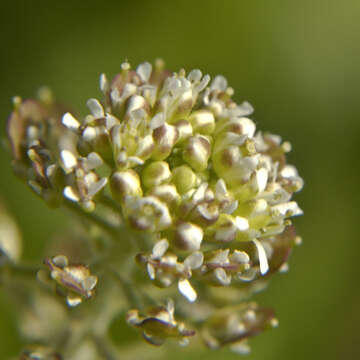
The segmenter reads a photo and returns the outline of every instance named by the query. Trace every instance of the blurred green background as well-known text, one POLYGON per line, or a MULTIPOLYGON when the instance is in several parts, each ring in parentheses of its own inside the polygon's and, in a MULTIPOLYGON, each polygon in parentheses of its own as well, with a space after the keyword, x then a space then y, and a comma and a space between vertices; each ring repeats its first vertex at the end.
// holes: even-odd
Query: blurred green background
MULTIPOLYGON (((360 2, 356 0, 296 0, 154 1, 2 1, 0 8, 0 31, 1 49, 0 72, 0 110, 1 134, 4 134, 5 122, 11 110, 11 96, 31 97, 41 85, 49 85, 60 100, 84 111, 88 97, 99 96, 98 79, 100 73, 115 74, 126 58, 133 64, 162 57, 171 70, 199 68, 212 75, 220 73, 226 76, 235 90, 235 100, 247 100, 255 106, 253 118, 260 129, 280 134, 294 146, 289 161, 295 163, 305 180, 305 188, 296 198, 306 215, 295 220, 298 232, 304 239, 303 245, 295 250, 290 262, 290 273, 276 277, 265 292, 256 297, 260 303, 275 307, 280 323, 279 328, 262 335, 252 341, 253 349, 249 359, 360 359, 360 279, 359 262, 360 244, 358 232, 359 211, 360 61, 360 2)), ((63 213, 47 209, 12 173, 8 154, 1 150, 0 195, 14 214, 24 233, 26 259, 37 258, 50 234, 60 231, 67 218, 63 213)), ((10 305, 0 288, 0 360, 19 353, 19 342, 10 305)), ((170 346, 171 359, 195 359, 205 357, 209 359, 235 359, 239 357, 225 350, 218 352, 179 350, 170 346)))

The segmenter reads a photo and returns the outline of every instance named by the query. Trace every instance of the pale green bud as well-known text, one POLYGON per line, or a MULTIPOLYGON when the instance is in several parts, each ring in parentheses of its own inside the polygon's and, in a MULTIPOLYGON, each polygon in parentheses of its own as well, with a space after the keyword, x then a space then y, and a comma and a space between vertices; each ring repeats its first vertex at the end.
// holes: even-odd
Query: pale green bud
POLYGON ((146 166, 142 172, 141 177, 142 182, 146 188, 151 188, 157 186, 166 182, 170 180, 171 174, 170 169, 168 163, 163 161, 155 161, 146 166))
POLYGON ((182 194, 187 192, 191 189, 196 186, 197 178, 195 174, 190 167, 186 165, 182 165, 182 166, 177 167, 172 170, 172 183, 174 183, 179 193, 182 194))

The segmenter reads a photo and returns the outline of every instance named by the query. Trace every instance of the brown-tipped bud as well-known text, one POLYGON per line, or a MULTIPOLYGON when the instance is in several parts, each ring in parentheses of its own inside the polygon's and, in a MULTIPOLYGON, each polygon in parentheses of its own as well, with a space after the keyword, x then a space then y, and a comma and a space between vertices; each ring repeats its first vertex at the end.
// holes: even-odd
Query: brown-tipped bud
POLYGON ((165 185, 160 185, 153 188, 150 193, 149 195, 152 195, 156 197, 166 204, 170 207, 173 207, 177 205, 180 201, 180 197, 177 191, 175 186, 170 184, 163 184, 165 185))
POLYGON ((110 179, 110 185, 111 191, 113 196, 117 201, 122 202, 126 196, 141 196, 142 194, 140 179, 138 175, 135 171, 130 169, 126 171, 118 171, 113 174, 110 179))
POLYGON ((174 238, 175 244, 178 248, 189 251, 196 251, 200 249, 201 244, 203 237, 203 232, 202 228, 194 224, 186 222, 184 222, 177 225, 174 238))
POLYGON ((193 135, 193 129, 189 121, 185 120, 179 120, 175 125, 178 131, 179 135, 177 142, 177 144, 178 144, 187 139, 191 136, 193 135))
POLYGON ((203 171, 207 168, 208 160, 210 156, 211 146, 209 140, 203 136, 198 135, 196 136, 190 137, 187 143, 183 154, 183 158, 194 170, 199 171, 203 171))
POLYGON ((192 113, 189 119, 195 132, 197 132, 201 134, 211 134, 215 129, 215 118, 212 112, 207 110, 199 110, 193 113, 192 113))
POLYGON ((171 174, 169 166, 167 162, 161 161, 155 161, 146 166, 142 172, 141 178, 142 182, 146 188, 151 188, 160 185, 169 181, 171 174))
POLYGON ((168 157, 179 136, 177 128, 171 125, 165 123, 153 131, 153 136, 155 147, 152 157, 157 160, 162 160, 168 157))

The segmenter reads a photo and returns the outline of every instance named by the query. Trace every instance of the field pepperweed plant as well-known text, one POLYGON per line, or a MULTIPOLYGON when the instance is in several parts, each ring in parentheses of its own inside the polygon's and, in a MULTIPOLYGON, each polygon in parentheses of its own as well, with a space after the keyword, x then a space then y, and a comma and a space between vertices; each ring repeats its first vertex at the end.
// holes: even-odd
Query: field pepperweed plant
MULTIPOLYGON (((302 188, 303 182, 295 167, 286 163, 286 154, 292 147, 277 135, 259 132, 249 117, 254 110, 249 103, 236 104, 232 99, 234 92, 222 75, 211 79, 199 70, 172 72, 165 70, 163 62, 159 60, 154 65, 142 63, 134 71, 128 62, 121 64, 121 71, 109 82, 105 75, 100 76, 101 101, 94 98, 87 100, 89 114, 82 118, 66 107, 57 103, 49 89, 41 88, 37 100, 14 97, 14 109, 8 121, 7 130, 15 174, 52 208, 64 208, 73 215, 73 226, 50 241, 42 264, 29 265, 21 263, 19 232, 3 206, 1 210, 1 283, 5 289, 20 299, 18 320, 25 347, 19 359, 121 359, 128 345, 117 341, 113 325, 123 319, 150 344, 159 345, 170 339, 184 346, 199 339, 211 349, 226 347, 240 354, 249 352, 248 339, 278 324, 273 311, 251 301, 251 295, 265 288, 272 275, 287 270, 287 261, 293 246, 301 242, 289 218, 303 213, 291 196, 302 188)), ((135 343, 142 338, 133 334, 131 342, 135 343)))

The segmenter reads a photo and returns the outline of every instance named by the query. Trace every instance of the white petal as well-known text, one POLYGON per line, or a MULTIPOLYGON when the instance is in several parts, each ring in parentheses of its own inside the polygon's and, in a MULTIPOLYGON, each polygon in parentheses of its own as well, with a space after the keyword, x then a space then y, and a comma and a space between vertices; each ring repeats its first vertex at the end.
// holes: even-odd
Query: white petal
POLYGON ((85 128, 82 134, 83 139, 88 142, 89 142, 93 141, 96 137, 96 129, 93 127, 89 126, 85 128))
POLYGON ((87 166, 88 170, 91 170, 96 168, 102 165, 103 163, 103 161, 101 157, 95 152, 91 152, 87 157, 87 166))
POLYGON ((228 256, 230 251, 229 249, 224 249, 226 250, 218 250, 215 255, 210 260, 211 263, 215 263, 221 265, 228 264, 229 262, 228 256))
POLYGON ((189 302, 193 302, 197 299, 197 295, 196 292, 193 288, 190 283, 187 279, 183 279, 178 282, 178 288, 180 292, 189 302))
POLYGON ((211 90, 214 90, 225 91, 227 87, 227 81, 225 77, 221 75, 217 75, 213 80, 211 84, 211 90))
POLYGON ((67 186, 66 188, 65 186, 63 193, 65 197, 74 202, 78 202, 80 199, 80 198, 76 192, 75 192, 71 186, 67 186))
POLYGON ((77 160, 73 153, 68 150, 62 150, 60 154, 63 164, 66 169, 71 169, 76 166, 77 162, 77 160))
POLYGON ((104 93, 106 93, 109 89, 109 84, 106 76, 103 72, 100 76, 100 81, 99 79, 100 86, 100 90, 104 93))
POLYGON ((98 100, 93 98, 92 98, 87 101, 87 105, 90 111, 95 118, 99 118, 104 117, 104 110, 102 106, 98 100))
POLYGON ((109 130, 113 127, 118 124, 118 119, 114 116, 110 114, 106 114, 106 128, 109 130))
POLYGON ((267 185, 268 177, 268 173, 266 169, 264 168, 262 168, 257 171, 256 172, 256 177, 257 187, 258 192, 260 192, 264 191, 267 185))
POLYGON ((58 166, 55 164, 51 164, 53 165, 49 165, 46 169, 46 176, 50 178, 53 176, 58 166))
POLYGON ((56 266, 63 268, 69 265, 67 256, 62 255, 58 255, 53 258, 52 261, 56 266))
POLYGON ((131 164, 142 165, 144 164, 144 160, 143 160, 140 158, 136 156, 132 156, 128 157, 128 160, 131 164))
POLYGON ((119 151, 122 145, 121 136, 121 126, 119 125, 115 125, 112 130, 111 133, 111 139, 114 146, 117 151, 119 151))
POLYGON ((164 124, 165 120, 164 114, 162 113, 157 113, 151 120, 149 125, 151 129, 155 129, 159 127, 164 124))
MULTIPOLYGON (((135 84, 127 83, 124 87, 121 95, 121 99, 124 100, 131 96, 132 95, 136 93, 137 87, 135 84)), ((119 95, 119 101, 120 99, 120 93, 119 95)))
POLYGON ((235 250, 230 256, 230 260, 239 264, 248 264, 250 261, 249 255, 245 252, 243 251, 235 250))
POLYGON ((135 155, 136 156, 141 158, 142 155, 147 152, 150 151, 154 143, 154 141, 152 135, 146 135, 138 145, 135 155))
POLYGON ((203 253, 199 251, 198 251, 189 255, 184 261, 184 266, 194 270, 200 268, 203 263, 204 257, 203 253))
POLYGON ((173 299, 169 298, 167 301, 167 303, 166 307, 169 314, 172 319, 173 319, 173 317, 175 309, 175 305, 173 299))
POLYGON ((256 127, 253 121, 247 118, 243 117, 239 119, 239 123, 241 124, 242 128, 242 132, 250 138, 252 138, 254 135, 256 128, 256 127))
POLYGON ((133 111, 143 107, 145 103, 145 99, 141 96, 137 95, 133 95, 129 100, 127 111, 130 113, 133 111))
POLYGON ((144 82, 147 82, 149 79, 151 75, 152 69, 152 65, 146 61, 138 66, 136 71, 140 77, 144 82))
POLYGON ((206 74, 201 81, 200 84, 195 87, 195 91, 200 92, 206 88, 206 87, 210 81, 210 76, 207 74, 206 74))
POLYGON ((290 216, 296 216, 301 215, 304 213, 303 212, 295 201, 291 201, 291 202, 284 203, 276 205, 271 208, 272 212, 272 213, 275 217, 278 216, 283 216, 281 217, 290 216))
POLYGON ((249 345, 247 343, 239 342, 237 343, 235 343, 230 346, 230 350, 236 353, 237 354, 241 355, 245 355, 249 354, 251 350, 250 349, 249 345))
POLYGON ((107 184, 108 180, 107 178, 103 178, 98 181, 90 185, 89 189, 88 190, 88 196, 92 197, 93 196, 97 193, 107 184))
POLYGON ((226 184, 224 180, 223 179, 219 179, 216 184, 215 190, 217 198, 218 197, 224 197, 228 195, 226 184))
POLYGON ((72 307, 78 306, 82 301, 82 298, 78 296, 71 296, 69 295, 66 300, 67 304, 72 307))
POLYGON ((237 228, 241 231, 245 231, 249 229, 249 223, 247 219, 243 217, 237 216, 236 215, 235 221, 237 228))
POLYGON ((160 259, 166 252, 169 246, 169 244, 167 240, 166 239, 162 239, 155 244, 152 250, 152 257, 155 259, 160 259))
POLYGON ((228 214, 232 214, 238 207, 238 200, 237 200, 230 202, 228 205, 223 208, 222 209, 223 212, 228 214))
POLYGON ((187 77, 188 80, 192 82, 199 81, 200 81, 202 76, 202 72, 198 69, 195 69, 191 70, 187 77))
POLYGON ((115 88, 111 90, 110 95, 111 100, 115 105, 119 103, 121 101, 120 94, 118 88, 115 88))
POLYGON ((149 262, 147 265, 147 272, 149 276, 150 279, 153 280, 155 279, 156 275, 155 269, 149 262))
POLYGON ((239 116, 247 116, 253 113, 254 109, 251 104, 245 101, 241 105, 237 106, 236 111, 236 115, 239 116))
POLYGON ((230 284, 231 282, 231 276, 227 274, 225 270, 224 269, 220 267, 221 268, 217 268, 214 270, 214 274, 216 278, 222 285, 226 286, 230 284))
POLYGON ((82 286, 86 291, 90 291, 94 289, 98 281, 98 278, 95 276, 88 276, 81 282, 82 286))
POLYGON ((63 125, 72 130, 76 130, 80 127, 80 123, 79 122, 73 115, 68 112, 63 115, 62 120, 63 125))
POLYGON ((249 282, 254 280, 257 275, 257 270, 254 268, 250 268, 250 269, 240 275, 239 274, 239 279, 241 279, 243 281, 249 282))
POLYGON ((298 176, 298 172, 295 166, 291 165, 288 165, 284 166, 280 173, 282 177, 287 178, 296 177, 298 176))
POLYGON ((208 183, 202 183, 198 188, 194 194, 192 199, 193 201, 193 202, 197 203, 203 200, 205 196, 205 193, 208 187, 208 183))
POLYGON ((260 272, 263 276, 264 275, 268 272, 269 268, 268 260, 263 246, 259 240, 255 239, 251 241, 253 241, 257 249, 258 253, 259 262, 260 266, 260 272))

